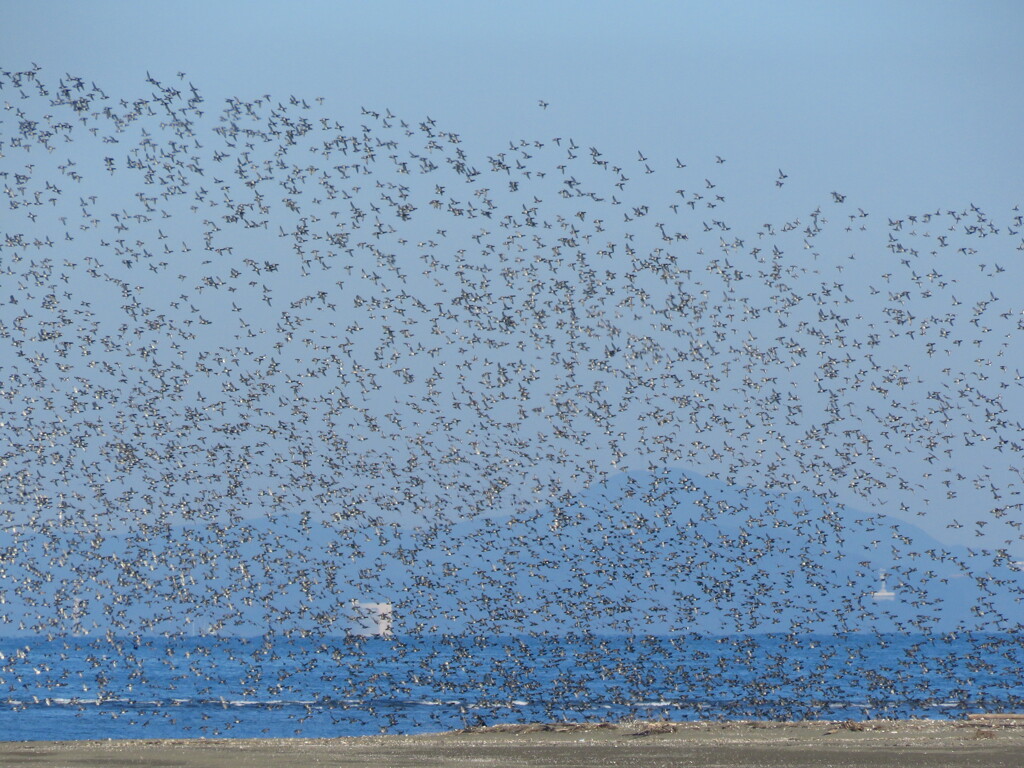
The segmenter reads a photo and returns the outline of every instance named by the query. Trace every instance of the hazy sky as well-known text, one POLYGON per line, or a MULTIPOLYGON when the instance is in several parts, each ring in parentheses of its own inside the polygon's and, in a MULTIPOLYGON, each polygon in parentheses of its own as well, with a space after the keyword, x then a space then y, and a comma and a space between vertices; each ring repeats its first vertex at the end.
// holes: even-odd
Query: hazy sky
POLYGON ((1024 52, 1019 43, 1024 26, 1024 8, 1017 2, 820 2, 623 3, 597 2, 438 3, 266 2, 5 2, 0 44, 8 68, 35 61, 48 70, 82 73, 112 91, 137 89, 147 70, 167 78, 180 70, 212 97, 272 92, 325 97, 336 109, 358 104, 406 115, 429 115, 479 142, 570 132, 586 145, 636 147, 656 158, 725 156, 752 178, 785 169, 793 189, 818 194, 836 188, 885 209, 1002 202, 1019 196, 1024 163, 1018 128, 1024 124, 1024 52), (538 98, 550 103, 548 110, 537 110, 538 98))
MULTIPOLYGON (((388 110, 415 122, 427 116, 459 133, 468 151, 492 153, 519 139, 571 137, 582 147, 598 147, 610 155, 635 159, 637 151, 658 168, 672 168, 678 159, 700 177, 713 172, 722 188, 729 187, 731 221, 744 221, 748 235, 762 223, 792 214, 805 215, 837 191, 880 221, 942 208, 967 209, 972 203, 1005 219, 1021 197, 1024 151, 1018 134, 1024 124, 1024 6, 1015 2, 721 2, 721 3, 524 2, 3 2, 0 48, 5 69, 26 69, 38 63, 50 80, 66 72, 94 81, 115 99, 150 91, 145 77, 200 87, 212 114, 228 97, 285 99, 290 95, 312 102, 322 96, 323 109, 358 123, 359 109, 388 110), (776 185, 780 170, 787 175, 783 186, 776 185)), ((947 533, 944 522, 963 513, 959 501, 935 507, 933 534, 947 533)), ((965 294, 972 295, 971 281, 989 279, 976 269, 954 270, 965 294)), ((1012 249, 994 255, 1016 276, 1012 249)), ((873 266, 884 253, 858 253, 873 266)), ((990 282, 978 282, 972 288, 985 297, 990 282)), ((982 471, 974 452, 965 466, 982 471)))

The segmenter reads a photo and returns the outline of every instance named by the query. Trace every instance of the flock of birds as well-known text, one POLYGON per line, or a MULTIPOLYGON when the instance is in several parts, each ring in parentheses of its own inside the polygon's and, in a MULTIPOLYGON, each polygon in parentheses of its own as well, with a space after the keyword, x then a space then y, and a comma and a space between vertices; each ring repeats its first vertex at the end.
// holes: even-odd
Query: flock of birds
MULTIPOLYGON (((431 118, 408 121, 390 111, 363 108, 339 122, 320 99, 259 95, 210 104, 184 74, 146 78, 142 96, 109 95, 89 79, 68 74, 48 80, 35 68, 0 72, 0 346, 0 634, 115 637, 192 632, 338 634, 350 597, 392 600, 397 634, 434 631, 558 633, 557 616, 539 623, 529 592, 556 573, 579 632, 655 586, 669 586, 659 614, 670 632, 686 630, 705 608, 691 600, 683 612, 669 596, 694 583, 706 605, 740 592, 724 631, 763 627, 779 612, 791 632, 850 615, 827 576, 844 536, 881 525, 881 552, 853 554, 867 595, 878 566, 918 588, 919 615, 941 598, 944 566, 977 583, 981 604, 968 614, 973 629, 1018 629, 1021 582, 1015 570, 1021 539, 1021 301, 1007 286, 1019 279, 1024 217, 1016 206, 992 213, 970 204, 885 216, 864 210, 840 191, 825 191, 820 204, 773 221, 735 219, 729 159, 660 158, 636 149, 617 156, 569 136, 510 140, 484 150, 431 118), (652 557, 725 514, 737 522, 734 533, 704 537, 679 568, 651 573, 652 557), (890 521, 919 515, 959 528, 967 554, 916 541, 890 521), (799 617, 784 613, 794 577, 811 586, 799 617), (796 575, 758 566, 781 547, 795 560, 796 575), (593 561, 559 561, 583 539, 593 561), (586 492, 616 507, 578 503, 586 492)), ((767 195, 786 195, 793 181, 782 170, 763 184, 767 195)))

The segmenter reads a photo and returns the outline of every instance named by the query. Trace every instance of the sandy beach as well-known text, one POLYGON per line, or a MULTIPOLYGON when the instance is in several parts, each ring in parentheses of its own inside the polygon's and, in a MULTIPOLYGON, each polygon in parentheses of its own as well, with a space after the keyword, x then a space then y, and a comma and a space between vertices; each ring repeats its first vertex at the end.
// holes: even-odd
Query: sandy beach
POLYGON ((297 768, 306 766, 389 767, 523 766, 560 768, 718 766, 877 768, 884 766, 1019 768, 1024 754, 1024 715, 1002 717, 980 716, 964 721, 902 721, 765 723, 761 722, 694 723, 634 722, 614 724, 563 724, 495 726, 438 734, 327 739, 145 740, 70 742, 0 742, 0 764, 8 768, 68 768, 138 766, 236 768, 267 765, 276 768, 297 768))

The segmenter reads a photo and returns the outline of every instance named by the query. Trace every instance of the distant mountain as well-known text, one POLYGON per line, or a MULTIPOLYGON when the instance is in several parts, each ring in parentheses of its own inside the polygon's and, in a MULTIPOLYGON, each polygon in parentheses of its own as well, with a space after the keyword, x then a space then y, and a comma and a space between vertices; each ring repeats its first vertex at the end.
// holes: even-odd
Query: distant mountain
MULTIPOLYGON (((883 515, 868 517, 853 510, 827 507, 820 499, 740 490, 683 471, 673 470, 657 474, 636 472, 621 475, 523 519, 506 518, 460 523, 433 535, 420 534, 426 551, 442 539, 460 543, 448 561, 447 572, 462 574, 461 614, 484 627, 585 630, 606 632, 871 631, 1012 628, 1024 579, 1007 561, 963 547, 946 548, 918 528, 883 515), (883 569, 893 600, 875 600, 883 569)), ((436 588, 426 594, 445 594, 445 565, 433 562, 434 568, 419 568, 417 579, 436 588)), ((422 622, 429 618, 416 603, 395 608, 399 618, 405 610, 422 622)), ((438 598, 435 613, 455 609, 451 603, 438 598)))
POLYGON ((258 634, 266 630, 345 633, 351 599, 392 602, 395 633, 441 632, 491 634, 531 632, 672 633, 1004 630, 1016 627, 1024 576, 1007 559, 961 547, 945 547, 914 526, 883 515, 868 516, 809 497, 737 489, 682 470, 622 474, 525 515, 441 521, 415 529, 357 520, 326 525, 299 514, 256 520, 198 520, 107 535, 72 523, 18 535, 2 558, 3 635, 32 630, 148 633, 170 631, 258 634), (892 600, 875 600, 883 570, 892 600))

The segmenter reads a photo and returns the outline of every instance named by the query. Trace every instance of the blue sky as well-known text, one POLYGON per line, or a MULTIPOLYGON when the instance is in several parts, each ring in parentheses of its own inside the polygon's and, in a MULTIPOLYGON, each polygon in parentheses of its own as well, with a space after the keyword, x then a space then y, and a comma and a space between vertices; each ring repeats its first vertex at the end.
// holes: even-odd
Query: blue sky
MULTIPOLYGON (((353 125, 361 122, 360 109, 389 110, 414 122, 428 116, 460 135, 468 151, 484 156, 507 147, 510 140, 563 137, 635 163, 638 151, 660 170, 686 162, 698 187, 708 174, 730 195, 730 222, 742 222, 748 238, 765 221, 781 221, 829 203, 834 190, 873 215, 872 223, 935 210, 980 208, 1005 221, 1021 198, 1024 156, 1018 133, 1024 122, 1024 51, 1020 45, 1024 8, 1018 3, 857 2, 587 3, 248 3, 8 3, 0 35, 4 69, 26 69, 36 62, 51 79, 68 72, 95 82, 117 99, 149 91, 145 77, 200 87, 213 115, 229 97, 324 98, 322 109, 353 125)), ((959 300, 971 303, 1021 275, 1016 252, 1002 244, 984 260, 1010 270, 999 279, 961 258, 931 267, 957 278, 959 300)), ((840 241, 816 260, 831 270, 844 266, 851 248, 864 246, 846 274, 852 282, 887 272, 884 232, 879 240, 840 241)), ((1011 473, 1012 457, 989 455, 976 446, 963 455, 961 468, 1004 485, 1019 479, 1011 473)), ((939 503, 919 525, 948 541, 959 536, 945 528, 951 519, 978 514, 960 499, 939 503)), ((910 363, 926 379, 942 366, 928 357, 900 358, 909 347, 894 347, 886 361, 910 363)), ((866 291, 857 297, 866 315, 883 307, 866 291)), ((882 505, 885 512, 899 513, 899 503, 914 500, 911 490, 882 505)), ((908 458, 910 474, 930 472, 920 456, 908 458)), ((1011 359, 1020 346, 1015 336, 1006 348, 1011 359)))
POLYGON ((640 147, 658 157, 724 155, 752 177, 784 168, 794 185, 815 192, 837 186, 866 201, 892 208, 1012 200, 1024 175, 1024 153, 1015 137, 1024 117, 1021 99, 1024 59, 1019 42, 1024 10, 1015 2, 744 2, 696 3, 538 2, 512 3, 182 2, 165 4, 120 2, 6 3, 0 41, 8 67, 35 60, 48 70, 86 72, 110 89, 137 87, 147 70, 169 76, 182 69, 210 95, 252 95, 264 91, 322 96, 339 110, 354 104, 389 108, 402 115, 430 115, 481 141, 565 131, 598 146, 640 147), (535 108, 538 98, 551 104, 543 113, 535 108))

